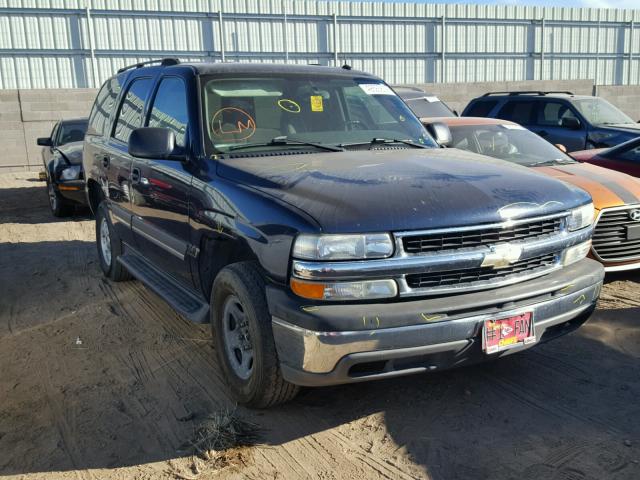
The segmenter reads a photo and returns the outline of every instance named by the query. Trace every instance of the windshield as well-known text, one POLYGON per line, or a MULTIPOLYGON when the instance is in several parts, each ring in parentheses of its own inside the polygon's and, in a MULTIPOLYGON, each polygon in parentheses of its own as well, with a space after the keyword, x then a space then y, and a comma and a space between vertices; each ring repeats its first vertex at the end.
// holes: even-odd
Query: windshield
POLYGON ((425 97, 405 99, 405 101, 410 108, 418 118, 449 117, 455 117, 456 115, 449 109, 447 105, 434 96, 425 96, 425 97))
POLYGON ((605 100, 597 97, 594 98, 578 99, 574 101, 574 105, 578 110, 591 124, 598 125, 616 124, 635 123, 632 119, 617 108, 605 100))
POLYGON ((531 166, 535 164, 573 163, 572 159, 550 143, 533 133, 518 125, 501 124, 494 125, 450 126, 453 140, 451 146, 527 166, 531 166))
POLYGON ((88 120, 83 121, 71 122, 61 122, 58 134, 57 145, 61 146, 69 143, 81 141, 83 140, 88 126, 88 120))
POLYGON ((280 149, 310 148, 297 142, 306 142, 335 146, 370 142, 374 139, 389 139, 406 140, 427 146, 437 147, 422 125, 402 101, 386 84, 370 79, 321 74, 315 76, 284 74, 266 77, 256 76, 216 78, 204 77, 203 88, 203 114, 206 127, 205 140, 210 153, 228 152, 242 147, 244 151, 252 151, 252 144, 257 149, 280 149), (288 141, 271 142, 277 137, 284 137, 288 141))

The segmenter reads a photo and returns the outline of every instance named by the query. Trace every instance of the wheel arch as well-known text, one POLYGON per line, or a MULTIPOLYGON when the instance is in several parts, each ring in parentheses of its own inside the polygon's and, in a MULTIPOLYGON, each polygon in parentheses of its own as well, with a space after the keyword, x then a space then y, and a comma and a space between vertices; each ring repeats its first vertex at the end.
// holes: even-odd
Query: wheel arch
POLYGON ((89 206, 94 216, 97 212, 98 207, 104 198, 104 195, 102 189, 98 183, 98 182, 91 178, 87 180, 87 197, 89 206))

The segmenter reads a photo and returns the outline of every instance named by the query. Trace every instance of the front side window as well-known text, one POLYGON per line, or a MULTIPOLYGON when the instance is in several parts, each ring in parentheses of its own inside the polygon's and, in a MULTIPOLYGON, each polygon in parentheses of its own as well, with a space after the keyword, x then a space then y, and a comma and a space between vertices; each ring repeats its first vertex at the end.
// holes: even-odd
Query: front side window
POLYGON ((602 98, 596 97, 591 98, 575 99, 574 104, 578 111, 593 125, 605 125, 624 124, 635 123, 632 119, 617 108, 602 98))
POLYGON ((121 104, 116 123, 113 137, 126 143, 130 135, 133 130, 142 126, 144 106, 153 82, 151 78, 139 78, 132 82, 121 104))
POLYGON ((81 141, 83 140, 88 126, 88 121, 78 121, 76 122, 67 122, 61 123, 58 131, 57 144, 61 146, 69 143, 81 141))
POLYGON ((450 126, 453 140, 451 147, 462 149, 527 166, 535 165, 561 163, 573 163, 572 159, 548 142, 530 131, 518 125, 498 124, 500 125, 482 125, 450 126))
POLYGON ((561 127, 565 118, 571 118, 577 120, 578 119, 570 107, 565 102, 551 101, 544 101, 538 110, 536 125, 544 126, 561 127))
POLYGON ((148 123, 148 127, 157 127, 170 129, 174 132, 176 139, 176 145, 180 147, 185 147, 188 118, 186 90, 183 80, 177 77, 168 77, 162 79, 155 96, 148 123))
POLYGON ((511 121, 523 125, 527 125, 532 123, 532 118, 535 105, 535 101, 510 101, 505 104, 497 115, 497 118, 511 121))
POLYGON ((106 81, 100 90, 93 105, 89 120, 89 129, 91 133, 99 135, 105 135, 108 127, 110 117, 112 112, 115 108, 117 99, 121 89, 120 81, 117 76, 106 81))
POLYGON ((436 146, 417 118, 395 93, 384 83, 370 79, 321 74, 316 76, 283 74, 267 77, 203 78, 203 110, 206 144, 211 152, 227 152, 239 147, 250 149, 253 144, 257 148, 262 148, 273 139, 285 137, 291 141, 310 142, 331 146, 344 146, 372 141, 374 139, 405 140, 427 146, 436 146))

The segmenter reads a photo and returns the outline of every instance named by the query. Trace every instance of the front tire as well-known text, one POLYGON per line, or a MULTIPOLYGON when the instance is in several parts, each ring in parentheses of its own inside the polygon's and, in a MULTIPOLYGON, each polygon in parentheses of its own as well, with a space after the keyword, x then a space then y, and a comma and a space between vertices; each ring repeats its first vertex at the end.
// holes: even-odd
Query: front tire
POLYGON ((262 408, 270 407, 293 399, 299 391, 299 387, 284 380, 282 376, 272 332, 271 319, 267 305, 262 277, 256 266, 248 261, 231 265, 223 269, 217 276, 212 289, 211 300, 211 324, 218 359, 234 397, 241 403, 251 407, 262 408))
POLYGON ((59 217, 67 217, 73 213, 73 206, 68 204, 64 198, 60 194, 56 189, 54 184, 48 179, 47 182, 47 189, 50 208, 54 216, 59 217))
POLYGON ((116 282, 128 280, 132 277, 120 262, 116 261, 122 253, 122 243, 111 222, 108 210, 105 202, 101 202, 96 213, 96 241, 100 266, 105 276, 116 282))

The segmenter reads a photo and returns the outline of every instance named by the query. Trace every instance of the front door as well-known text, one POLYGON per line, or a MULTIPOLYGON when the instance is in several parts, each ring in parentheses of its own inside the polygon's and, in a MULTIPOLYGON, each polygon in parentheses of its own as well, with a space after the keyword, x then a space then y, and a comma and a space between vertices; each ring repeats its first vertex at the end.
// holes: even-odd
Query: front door
POLYGON ((538 107, 535 116, 535 122, 530 129, 552 144, 560 144, 565 146, 568 152, 581 150, 585 148, 586 140, 586 124, 580 123, 579 128, 572 128, 565 125, 565 119, 571 119, 580 122, 579 117, 571 105, 567 102, 549 99, 538 101, 538 107))
MULTIPOLYGON (((187 286, 192 286, 192 282, 189 258, 189 198, 192 176, 185 161, 165 159, 146 159, 134 158, 131 178, 133 219, 132 224, 138 249, 156 265, 187 286)), ((147 126, 152 127, 168 128, 176 134, 176 152, 186 152, 188 139, 188 109, 185 83, 181 77, 168 76, 161 79, 148 114, 147 126)))

